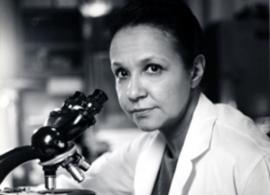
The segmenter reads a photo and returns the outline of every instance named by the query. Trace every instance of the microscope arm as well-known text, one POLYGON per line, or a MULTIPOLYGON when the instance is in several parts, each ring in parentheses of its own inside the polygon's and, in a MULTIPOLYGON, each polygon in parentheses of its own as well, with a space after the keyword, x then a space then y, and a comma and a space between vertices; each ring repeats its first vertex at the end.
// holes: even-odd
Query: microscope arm
POLYGON ((1 156, 0 157, 0 165, 1 169, 0 174, 0 184, 1 184, 5 177, 15 168, 25 162, 36 159, 40 158, 40 153, 35 149, 31 146, 22 146, 9 151, 1 156))
POLYGON ((92 95, 86 96, 80 92, 75 92, 72 96, 67 98, 61 108, 53 111, 50 114, 46 124, 40 128, 36 129, 31 138, 31 146, 25 146, 16 148, 0 156, 0 184, 7 175, 17 166, 27 161, 35 159, 39 159, 44 171, 45 181, 45 187, 50 190, 55 189, 55 185, 56 171, 59 166, 61 166, 67 170, 76 181, 80 182, 84 179, 82 171, 86 171, 89 167, 89 165, 79 153, 77 152, 76 145, 73 140, 84 132, 89 127, 95 124, 95 115, 99 113, 107 99, 106 95, 103 91, 96 89, 92 95))

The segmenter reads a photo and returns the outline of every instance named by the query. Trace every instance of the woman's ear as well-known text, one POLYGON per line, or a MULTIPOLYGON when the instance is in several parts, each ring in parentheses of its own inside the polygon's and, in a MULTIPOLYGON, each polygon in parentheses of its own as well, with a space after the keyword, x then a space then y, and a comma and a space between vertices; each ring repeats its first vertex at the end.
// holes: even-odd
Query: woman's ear
POLYGON ((196 88, 200 83, 203 77, 205 66, 205 56, 202 54, 196 56, 193 62, 193 67, 191 73, 191 88, 196 88))

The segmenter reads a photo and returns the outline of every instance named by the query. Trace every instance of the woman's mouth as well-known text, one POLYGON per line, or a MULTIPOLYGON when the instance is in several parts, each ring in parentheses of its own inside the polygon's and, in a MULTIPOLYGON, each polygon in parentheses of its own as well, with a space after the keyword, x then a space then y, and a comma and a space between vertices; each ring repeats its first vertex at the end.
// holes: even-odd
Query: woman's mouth
POLYGON ((136 117, 137 117, 139 118, 148 116, 150 113, 154 108, 137 108, 139 109, 135 108, 137 109, 133 109, 129 112, 136 117))

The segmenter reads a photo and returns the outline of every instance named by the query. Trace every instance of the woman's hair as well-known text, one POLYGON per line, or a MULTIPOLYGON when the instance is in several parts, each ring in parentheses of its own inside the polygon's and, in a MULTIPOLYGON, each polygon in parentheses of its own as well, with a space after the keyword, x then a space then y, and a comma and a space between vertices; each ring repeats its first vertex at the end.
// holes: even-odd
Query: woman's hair
POLYGON ((184 3, 179 0, 130 0, 126 5, 116 12, 114 16, 114 20, 112 28, 112 37, 120 30, 126 27, 130 27, 140 25, 149 25, 160 29, 172 35, 175 39, 175 45, 177 50, 184 61, 185 65, 187 69, 192 68, 194 58, 199 54, 203 54, 203 36, 202 30, 198 21, 191 11, 189 7, 184 3))

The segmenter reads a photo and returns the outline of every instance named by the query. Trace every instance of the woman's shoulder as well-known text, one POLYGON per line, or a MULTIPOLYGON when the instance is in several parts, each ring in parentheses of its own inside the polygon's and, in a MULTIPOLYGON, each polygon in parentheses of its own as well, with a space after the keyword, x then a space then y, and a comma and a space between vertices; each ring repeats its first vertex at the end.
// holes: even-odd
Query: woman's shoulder
POLYGON ((115 164, 119 165, 124 164, 128 165, 132 167, 135 166, 138 157, 143 150, 149 146, 158 134, 158 132, 154 131, 156 132, 143 132, 136 135, 133 140, 119 147, 112 151, 106 153, 97 159, 93 164, 94 165, 99 164, 97 165, 107 164, 108 162, 111 164, 115 164))
POLYGON ((87 188, 93 189, 101 194, 110 194, 115 191, 115 194, 122 194, 119 192, 131 192, 132 190, 133 183, 137 161, 140 154, 143 150, 155 136, 156 133, 141 133, 136 136, 132 141, 114 150, 106 153, 94 161, 91 166, 87 174, 86 182, 82 185, 87 188))
POLYGON ((248 155, 249 154, 252 156, 261 156, 270 155, 270 138, 260 130, 256 124, 251 118, 247 116, 237 109, 227 105, 221 104, 216 105, 217 111, 217 119, 215 123, 214 130, 214 134, 213 138, 217 140, 218 145, 223 146, 232 154, 236 153, 236 156, 248 155))
POLYGON ((140 152, 146 148, 156 139, 159 134, 159 132, 158 131, 154 131, 152 132, 142 132, 137 135, 131 142, 126 145, 126 150, 129 152, 134 152, 139 154, 140 152))

